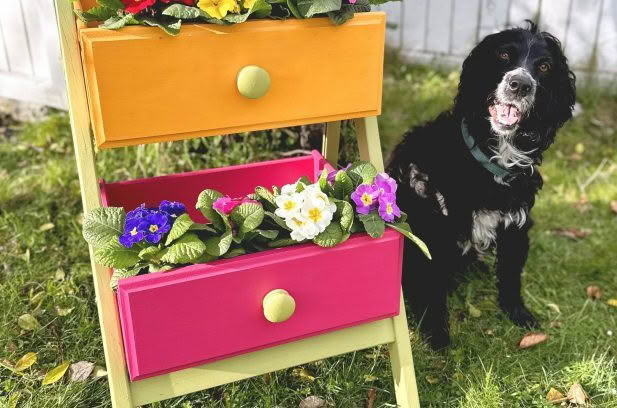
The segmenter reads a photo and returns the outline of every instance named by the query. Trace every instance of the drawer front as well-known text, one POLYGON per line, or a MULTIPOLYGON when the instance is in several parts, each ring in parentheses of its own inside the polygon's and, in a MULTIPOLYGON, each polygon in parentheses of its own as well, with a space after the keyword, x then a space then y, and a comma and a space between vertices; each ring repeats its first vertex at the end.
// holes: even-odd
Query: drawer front
POLYGON ((136 380, 283 343, 329 331, 395 315, 399 312, 402 247, 402 236, 390 229, 382 238, 376 240, 364 235, 355 236, 335 248, 324 249, 311 244, 278 249, 216 262, 206 265, 197 265, 162 274, 144 275, 119 281, 118 299, 127 359, 131 380, 136 380), (295 312, 287 321, 273 324, 265 318, 262 303, 264 296, 274 289, 285 289, 295 300, 295 312))
POLYGON ((233 26, 201 25, 185 25, 178 37, 167 36, 155 27, 126 27, 119 31, 96 29, 82 29, 81 34, 91 112, 97 143, 101 148, 237 132, 376 115, 380 114, 385 27, 385 13, 358 13, 351 21, 336 27, 326 18, 279 21, 253 21, 233 26), (242 67, 257 65, 269 73, 271 84, 267 94, 257 99, 250 99, 241 95, 237 88, 237 77, 242 67))

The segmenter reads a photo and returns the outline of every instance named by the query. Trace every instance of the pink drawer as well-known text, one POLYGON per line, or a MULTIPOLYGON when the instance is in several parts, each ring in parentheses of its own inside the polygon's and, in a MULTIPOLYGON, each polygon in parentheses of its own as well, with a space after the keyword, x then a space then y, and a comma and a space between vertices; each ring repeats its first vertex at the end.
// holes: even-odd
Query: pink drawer
MULTIPOLYGON (((283 248, 178 269, 170 272, 138 276, 120 281, 117 296, 127 362, 131 380, 137 380, 172 371, 354 325, 397 315, 399 310, 403 237, 394 231, 388 230, 382 238, 375 240, 363 234, 356 235, 335 248, 325 249, 312 244, 283 248), (272 324, 264 317, 262 303, 264 296, 273 289, 285 289, 296 301, 296 311, 288 321, 272 324)), ((286 184, 305 174, 312 178, 325 163, 319 154, 307 157, 240 166, 113 184, 103 184, 104 203, 110 206, 125 206, 128 210, 140 204, 148 194, 153 205, 164 199, 183 201, 191 209, 199 192, 208 187, 236 196, 248 193, 257 185, 286 184)), ((204 219, 199 212, 190 212, 195 219, 204 219)))

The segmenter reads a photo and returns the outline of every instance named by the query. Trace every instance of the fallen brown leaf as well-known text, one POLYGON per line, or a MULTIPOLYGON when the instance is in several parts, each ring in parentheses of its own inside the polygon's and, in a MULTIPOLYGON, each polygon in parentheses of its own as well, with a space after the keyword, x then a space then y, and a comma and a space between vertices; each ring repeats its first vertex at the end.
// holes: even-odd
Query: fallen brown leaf
POLYGON ((298 408, 325 408, 326 406, 326 401, 323 399, 319 397, 315 396, 310 396, 301 401, 298 408))
POLYGON ((315 377, 307 370, 304 368, 295 368, 292 370, 292 374, 297 377, 304 380, 312 382, 315 381, 315 377))
POLYGON ((577 202, 573 204, 574 207, 578 209, 580 213, 584 213, 591 209, 591 205, 588 200, 587 196, 584 194, 582 194, 577 202))
POLYGON ((568 392, 567 397, 569 402, 575 404, 582 406, 586 406, 589 400, 588 396, 582 387, 579 383, 575 383, 568 392))
POLYGON ((576 240, 584 238, 589 235, 591 231, 586 229, 570 228, 556 228, 550 231, 557 236, 562 236, 576 240))
POLYGON ((89 362, 85 361, 81 361, 73 364, 69 368, 69 375, 71 382, 78 381, 85 381, 90 375, 94 369, 94 363, 89 362))
POLYGON ((610 207, 613 213, 617 214, 617 200, 615 200, 610 202, 610 207))
POLYGON ((425 377, 428 383, 434 385, 434 384, 438 384, 440 381, 441 380, 437 377, 435 376, 431 376, 429 375, 425 377))
POLYGON ((589 298, 596 300, 599 299, 603 296, 603 289, 598 286, 594 285, 590 285, 586 287, 586 292, 589 298))
POLYGON ((373 408, 376 397, 376 390, 375 388, 371 388, 368 393, 367 408, 373 408))
POLYGON ((520 341, 518 345, 519 349, 524 349, 532 347, 536 345, 544 342, 548 339, 548 335, 538 332, 533 332, 531 333, 527 333, 520 341))
POLYGON ((550 323, 550 327, 553 328, 561 328, 561 322, 559 321, 553 321, 550 323))
POLYGON ((559 391, 554 388, 551 388, 547 394, 547 400, 554 404, 558 404, 566 401, 567 400, 566 396, 559 391))

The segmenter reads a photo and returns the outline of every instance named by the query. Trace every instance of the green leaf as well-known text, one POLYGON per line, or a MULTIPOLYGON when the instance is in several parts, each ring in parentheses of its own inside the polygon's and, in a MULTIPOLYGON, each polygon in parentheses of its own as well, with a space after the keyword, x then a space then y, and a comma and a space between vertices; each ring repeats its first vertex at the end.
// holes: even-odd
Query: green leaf
POLYGON ((292 230, 286 225, 286 221, 282 218, 271 212, 265 211, 264 214, 271 219, 279 226, 285 230, 290 231, 292 230))
POLYGON ((52 384, 58 381, 63 377, 67 370, 70 364, 70 361, 64 361, 61 365, 57 366, 46 374, 42 382, 42 385, 47 385, 52 384))
POLYGON ((410 227, 407 223, 402 222, 398 222, 393 224, 389 222, 387 225, 392 228, 399 232, 416 244, 428 259, 433 259, 428 248, 424 242, 419 238, 412 233, 410 227))
POLYGON ((74 12, 80 20, 86 23, 96 21, 104 21, 110 18, 118 15, 117 10, 116 10, 101 6, 97 6, 91 8, 86 12, 79 10, 74 10, 74 12))
POLYGON ((309 18, 316 14, 327 13, 333 11, 340 10, 342 4, 341 0, 297 0, 297 6, 298 10, 303 17, 309 18))
POLYGON ((148 272, 151 273, 155 273, 164 272, 173 269, 174 267, 170 265, 164 264, 166 265, 153 264, 149 264, 148 267, 148 272))
POLYGON ((379 215, 377 212, 374 211, 366 215, 360 214, 359 213, 358 217, 363 224, 366 231, 371 237, 375 238, 379 238, 384 234, 385 230, 385 223, 383 219, 379 215))
POLYGON ((114 16, 109 18, 102 23, 99 27, 113 30, 117 30, 129 24, 134 20, 134 16, 131 14, 126 14, 122 16, 114 16))
POLYGON ((268 247, 272 248, 276 248, 290 246, 299 244, 307 242, 307 240, 301 241, 297 241, 290 238, 282 238, 274 241, 272 241, 268 243, 268 247))
POLYGON ((114 269, 110 282, 110 287, 114 290, 116 290, 118 285, 118 281, 121 279, 132 277, 137 275, 146 265, 140 263, 134 267, 130 268, 122 269, 114 269))
POLYGON ((38 321, 35 317, 30 314, 22 314, 18 319, 18 326, 22 329, 28 331, 33 331, 38 329, 41 327, 38 321))
POLYGON ((194 231, 205 231, 215 233, 217 233, 217 230, 211 227, 210 224, 207 224, 193 223, 189 229, 189 230, 194 231))
POLYGON ((99 264, 108 267, 121 269, 134 267, 140 260, 139 255, 139 249, 127 248, 120 244, 117 239, 115 239, 96 249, 94 252, 95 261, 99 264))
POLYGON ((330 186, 327 180, 328 173, 329 173, 327 169, 325 167, 322 171, 318 180, 318 184, 322 192, 328 195, 330 192, 330 186))
POLYGON ((204 252, 201 256, 191 261, 191 263, 196 264, 202 264, 211 262, 219 258, 216 256, 211 255, 206 252, 204 252))
POLYGON ((258 227, 262 222, 264 218, 264 212, 263 207, 259 204, 247 202, 239 205, 233 209, 230 215, 232 220, 239 228, 239 233, 242 235, 258 227))
POLYGON ((223 255, 223 258, 227 259, 246 254, 246 250, 243 248, 234 248, 223 255))
POLYGON ((216 256, 221 256, 226 253, 229 249, 232 242, 232 233, 229 229, 228 231, 224 232, 222 236, 208 238, 205 243, 206 247, 206 252, 211 255, 216 256))
POLYGON ((368 3, 372 5, 380 5, 388 2, 395 1, 403 1, 401 0, 368 0, 368 3))
POLYGON ((350 195, 354 190, 354 186, 352 181, 346 173, 345 171, 339 170, 336 174, 334 186, 334 196, 339 199, 344 200, 348 200, 350 195))
POLYGON ((353 207, 349 202, 345 201, 336 201, 337 210, 335 216, 338 218, 344 233, 350 232, 351 227, 353 223, 354 215, 353 207))
POLYGON ((181 20, 177 20, 172 23, 163 23, 159 21, 152 17, 146 16, 140 16, 138 19, 142 24, 161 28, 163 31, 170 35, 175 36, 179 34, 181 26, 181 20))
POLYGON ((255 188, 255 192, 261 200, 265 201, 269 210, 275 210, 276 208, 275 197, 267 188, 260 186, 259 186, 255 188))
POLYGON ((408 217, 406 213, 402 211, 400 211, 400 215, 401 214, 397 221, 397 223, 402 223, 406 222, 408 217))
POLYGON ((196 207, 212 224, 217 230, 222 231, 226 231, 226 225, 223 219, 217 211, 212 208, 212 205, 218 198, 223 197, 223 194, 215 190, 207 189, 200 193, 197 200, 196 207))
POLYGON ((116 10, 121 9, 119 10, 123 10, 126 8, 121 0, 97 0, 98 4, 101 6, 112 9, 116 10))
POLYGON ((201 256, 206 250, 206 246, 195 233, 187 233, 182 236, 172 245, 168 249, 167 253, 159 259, 162 261, 173 264, 182 264, 189 263, 193 260, 201 256))
POLYGON ((344 9, 339 10, 326 13, 334 25, 338 26, 343 24, 354 17, 354 13, 353 9, 344 8, 344 9))
POLYGON ((375 167, 369 162, 360 161, 355 163, 347 170, 347 174, 351 179, 354 183, 354 188, 363 183, 368 184, 372 184, 377 174, 375 167))
POLYGON ((296 0, 287 0, 287 6, 289 10, 293 15, 295 17, 299 19, 302 19, 303 17, 299 11, 297 7, 296 0))
POLYGON ((147 260, 152 259, 154 256, 158 254, 161 250, 158 246, 149 246, 140 251, 138 255, 140 259, 147 260))
POLYGON ((272 6, 264 0, 256 0, 252 6, 249 10, 242 14, 236 14, 228 13, 222 20, 232 23, 240 23, 244 22, 248 19, 251 14, 255 13, 259 16, 263 17, 268 16, 271 12, 272 6))
POLYGON ((333 247, 342 242, 343 236, 343 231, 340 224, 336 222, 331 222, 324 231, 317 235, 313 240, 314 243, 322 247, 333 247))
POLYGON ((125 215, 123 208, 115 207, 110 207, 106 208, 95 208, 84 216, 83 225, 83 236, 88 243, 94 247, 99 247, 104 245, 113 239, 117 240, 119 236, 123 234, 125 215))
POLYGON ((196 19, 202 16, 203 12, 199 8, 195 7, 188 6, 183 4, 176 3, 166 8, 162 12, 162 14, 168 16, 173 17, 179 19, 196 19))
POLYGON ((279 231, 275 230, 266 230, 256 229, 247 234, 247 239, 251 239, 256 236, 260 236, 267 239, 272 240, 276 239, 278 237, 279 231))
POLYGON ((166 240, 165 245, 168 246, 175 240, 179 238, 190 229, 190 227, 194 224, 188 213, 184 213, 176 218, 170 230, 166 240))
POLYGON ((276 196, 277 196, 281 194, 280 188, 278 186, 274 185, 272 187, 272 191, 275 197, 276 196))

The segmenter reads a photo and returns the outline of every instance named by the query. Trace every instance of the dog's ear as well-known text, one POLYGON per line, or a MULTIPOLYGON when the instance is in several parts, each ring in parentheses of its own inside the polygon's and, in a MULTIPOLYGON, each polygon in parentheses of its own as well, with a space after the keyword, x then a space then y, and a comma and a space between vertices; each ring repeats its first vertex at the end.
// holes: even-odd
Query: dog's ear
POLYGON ((563 52, 560 41, 552 35, 545 32, 539 33, 546 42, 550 52, 552 54, 554 63, 552 79, 550 89, 552 93, 551 98, 555 103, 550 104, 552 108, 550 114, 556 122, 557 128, 561 127, 564 123, 572 117, 572 113, 576 100, 576 76, 569 68, 567 59, 563 52))

